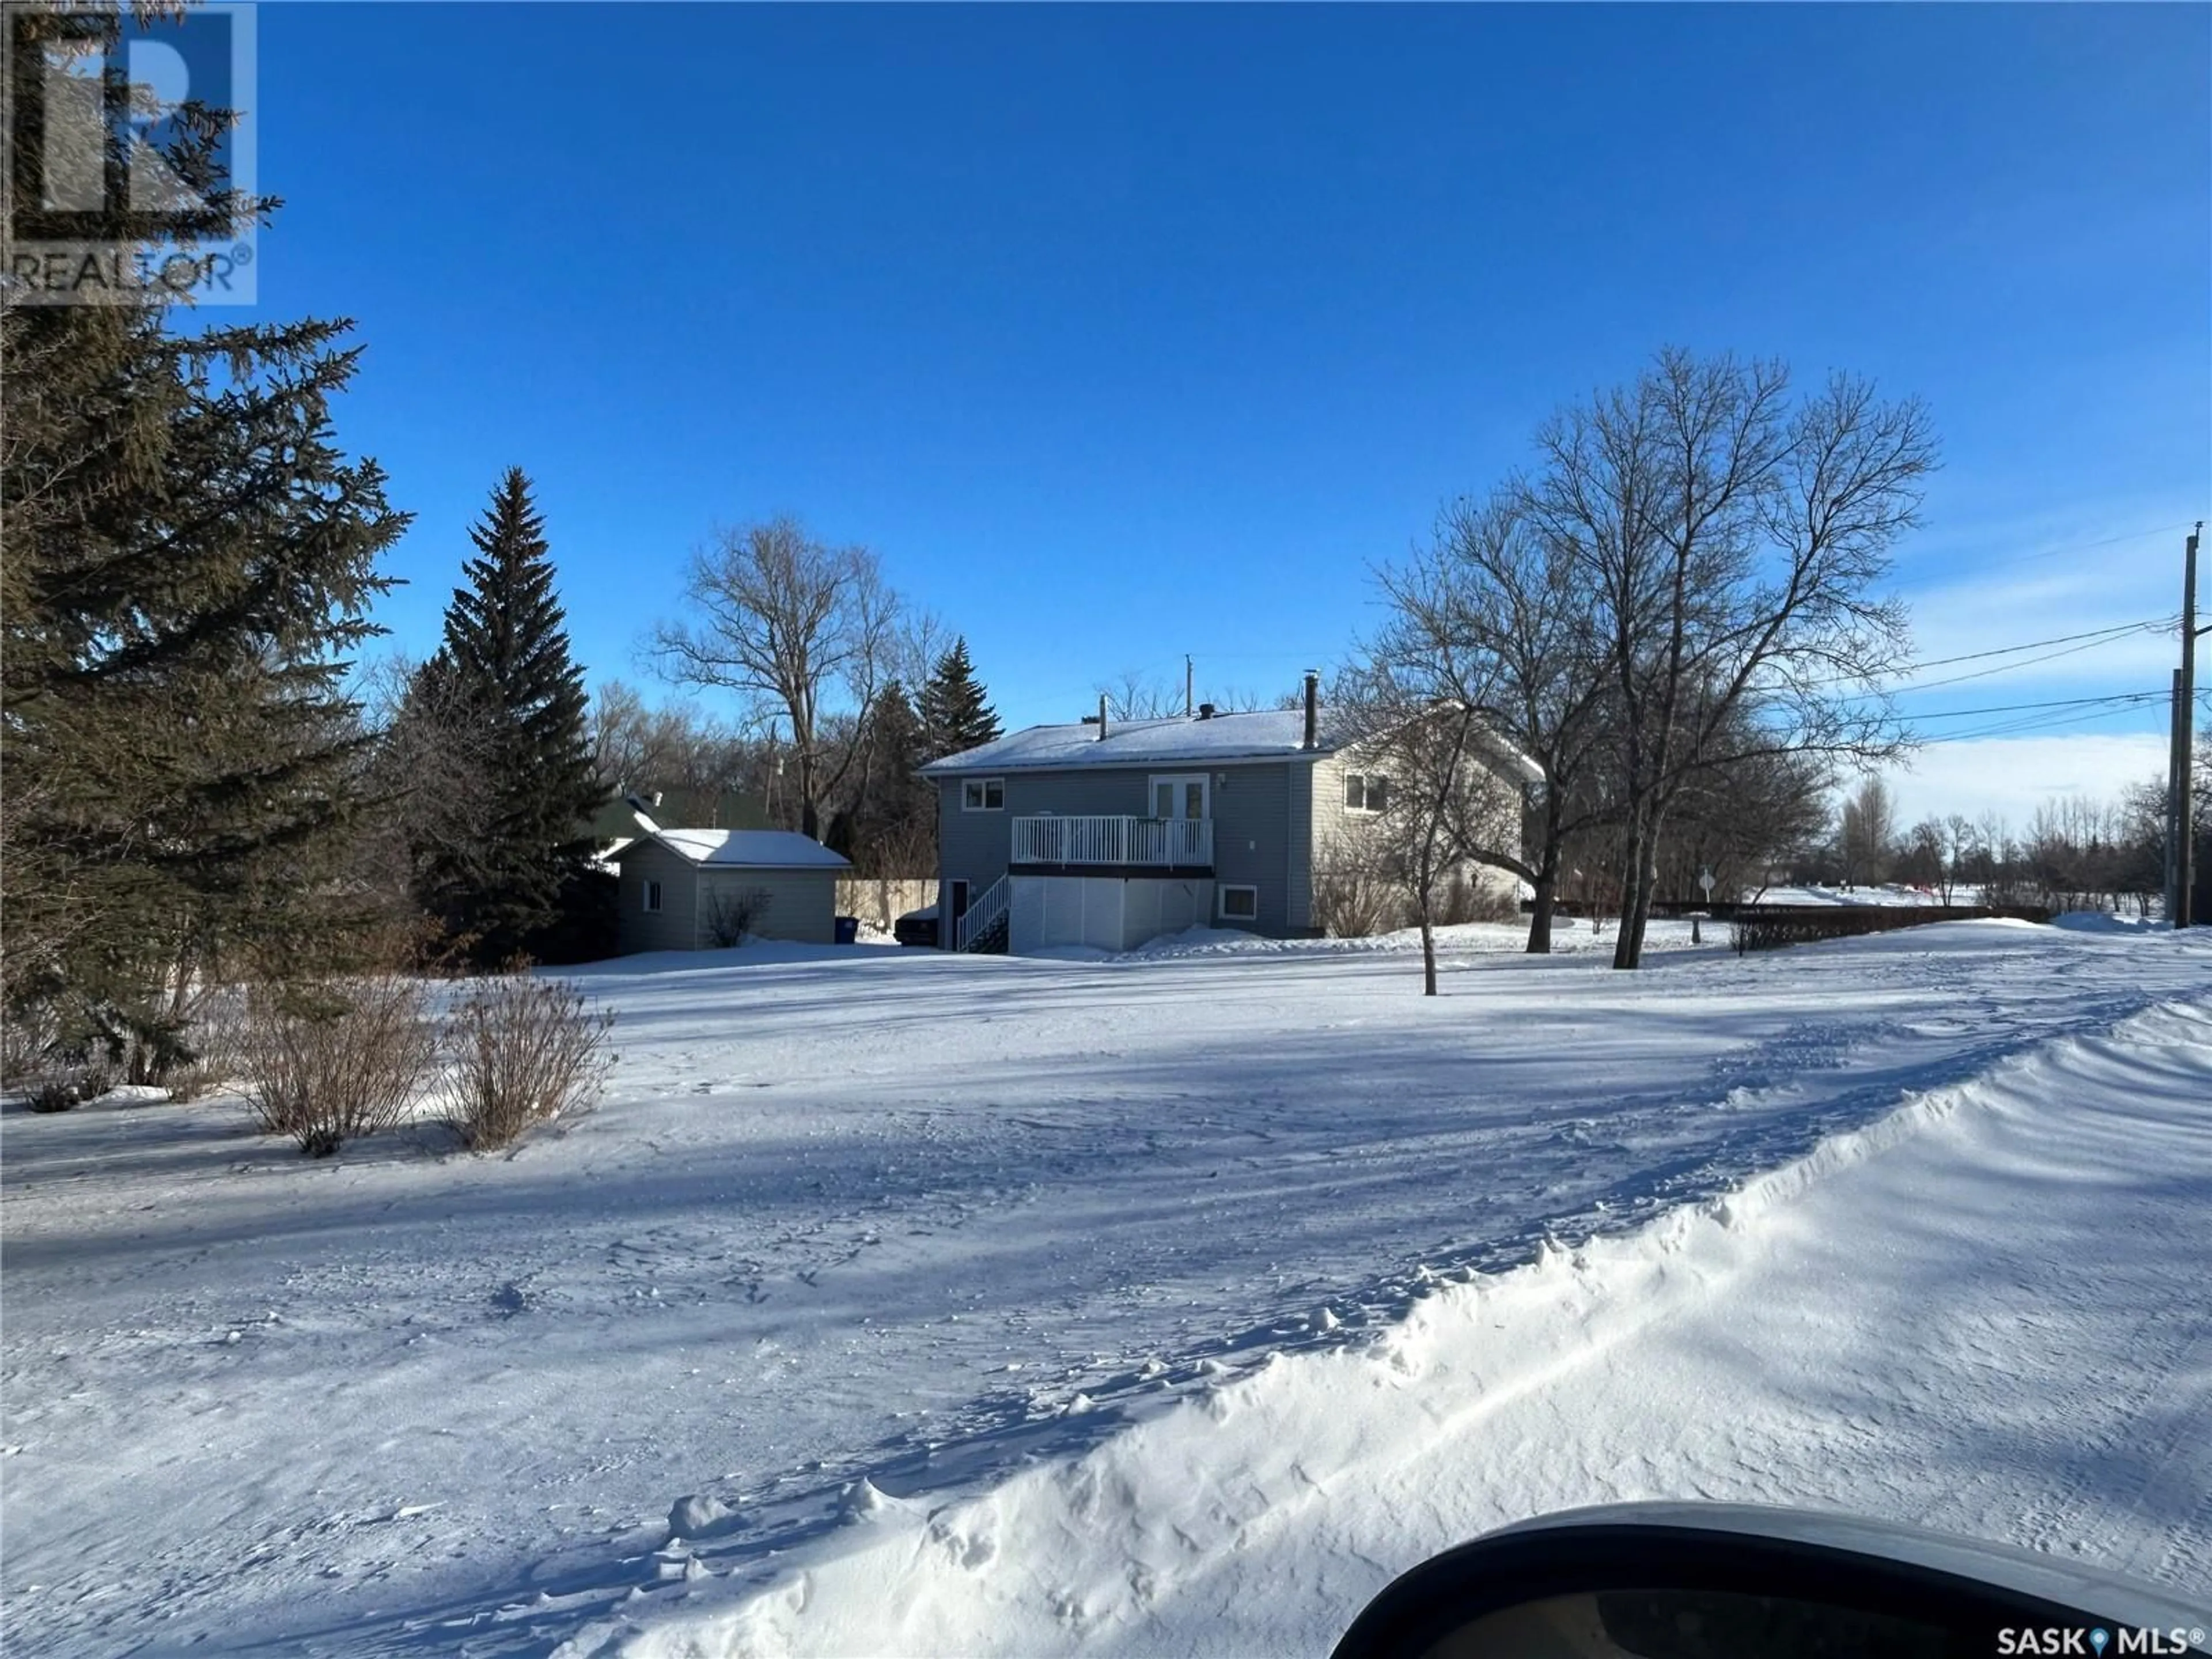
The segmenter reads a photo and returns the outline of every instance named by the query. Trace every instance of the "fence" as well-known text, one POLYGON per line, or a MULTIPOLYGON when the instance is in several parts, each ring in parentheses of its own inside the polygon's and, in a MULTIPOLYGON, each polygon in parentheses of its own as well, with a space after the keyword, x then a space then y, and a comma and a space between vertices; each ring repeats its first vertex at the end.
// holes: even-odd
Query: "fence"
POLYGON ((1734 945, 1738 953, 1780 948, 1793 945, 1873 933, 1945 921, 2004 918, 2047 923, 2051 913, 2045 908, 2028 906, 1714 906, 1716 911, 1725 910, 1732 928, 1734 945))
POLYGON ((836 915, 854 916, 882 930, 889 931, 899 915, 938 902, 939 884, 934 878, 904 878, 848 877, 837 879, 836 896, 836 915))

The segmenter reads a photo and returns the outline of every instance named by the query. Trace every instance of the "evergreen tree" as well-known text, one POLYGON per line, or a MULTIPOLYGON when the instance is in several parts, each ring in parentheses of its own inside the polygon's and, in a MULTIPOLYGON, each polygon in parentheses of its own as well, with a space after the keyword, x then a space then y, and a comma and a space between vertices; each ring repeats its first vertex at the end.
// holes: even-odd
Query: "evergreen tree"
POLYGON ((550 551, 526 475, 517 467, 507 471, 471 538, 479 554, 463 567, 467 586, 456 589, 447 611, 442 648, 421 671, 409 701, 459 713, 481 738, 482 834, 465 841, 424 848, 418 890, 425 908, 473 961, 490 966, 542 951, 561 921, 564 903, 585 878, 592 846, 588 821, 602 796, 586 725, 587 705, 581 672, 571 659, 563 611, 555 596, 550 551))
POLYGON ((923 760, 933 760, 998 740, 1002 731, 982 685, 977 678, 963 635, 938 659, 919 699, 919 714, 924 740, 923 760))
POLYGON ((924 729, 902 685, 895 680, 879 695, 872 714, 871 738, 876 750, 868 792, 858 804, 854 816, 848 854, 863 873, 903 877, 923 874, 935 866, 937 795, 933 787, 918 771, 925 759, 924 729))
POLYGON ((8 779, 0 833, 9 901, 4 1000, 11 1024, 46 1052, 104 1050, 151 1081, 182 1056, 193 999, 214 972, 343 943, 355 926, 336 881, 364 737, 343 684, 350 653, 377 632, 366 609, 391 583, 375 572, 377 556, 404 529, 374 461, 350 461, 336 447, 327 408, 356 368, 343 321, 215 328, 181 337, 153 304, 5 307, 0 473, 1 581, 0 764, 8 779))

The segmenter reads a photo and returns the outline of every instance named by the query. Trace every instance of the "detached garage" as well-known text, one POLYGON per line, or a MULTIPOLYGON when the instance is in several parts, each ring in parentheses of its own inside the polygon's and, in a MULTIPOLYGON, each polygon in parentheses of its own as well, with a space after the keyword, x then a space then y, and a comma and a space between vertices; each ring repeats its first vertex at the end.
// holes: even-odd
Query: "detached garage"
POLYGON ((640 814, 640 835, 607 854, 619 876, 619 941, 622 952, 721 948, 748 936, 825 945, 834 943, 836 882, 850 867, 848 860, 802 835, 782 830, 663 830, 640 814))

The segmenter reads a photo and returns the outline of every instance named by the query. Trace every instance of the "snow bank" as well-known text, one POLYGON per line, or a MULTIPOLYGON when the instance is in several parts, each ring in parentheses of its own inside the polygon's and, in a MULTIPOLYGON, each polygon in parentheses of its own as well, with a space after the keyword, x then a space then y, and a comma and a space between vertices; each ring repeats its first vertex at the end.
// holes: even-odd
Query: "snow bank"
MULTIPOLYGON (((875 1496, 844 1534, 723 1607, 691 1606, 627 1630, 601 1629, 563 1651, 654 1659, 782 1654, 1320 1651, 1394 1571, 1465 1534, 1526 1514, 1626 1494, 1827 1499, 1914 1519, 1941 1505, 1942 1471, 1981 1431, 1978 1370, 2081 1354, 2073 1323, 2151 1320, 2190 1308, 2212 1260, 2202 1228, 2166 1261, 2164 1229, 2138 1230, 2116 1251, 2109 1211, 2146 1186, 2143 1155, 2185 1153, 2196 1177, 2212 1183, 2212 1005, 2168 1008, 2128 1021, 2103 1039, 2068 1038, 1964 1085, 1936 1091, 1717 1201, 1672 1212, 1632 1236, 1549 1248, 1532 1267, 1435 1291, 1400 1325, 1354 1348, 1288 1357, 1124 1431, 1082 1456, 1040 1465, 971 1498, 927 1505, 875 1496), (1932 1469, 1896 1459, 1819 1492, 1773 1491, 1771 1475, 1821 1468, 1826 1442, 1861 1440, 1881 1403, 1837 1386, 1822 1347, 1851 1349, 1852 1366, 1912 1370, 1908 1389, 1949 1443, 1932 1469), (1789 1310, 1817 1340, 1794 1352, 1761 1346, 1758 1310, 1789 1310), (2106 1241, 2105 1262, 2052 1261, 2084 1220, 2106 1241), (2094 1313, 2074 1296, 2078 1278, 2126 1304, 2094 1313), (1769 1439, 1798 1443, 1778 1465, 1757 1454, 1769 1439), (1931 1196, 1954 1206, 1953 1224, 1920 1212, 1931 1196), (1632 1462, 1603 1479, 1611 1442, 1632 1462), (1981 1231, 1993 1215, 2010 1218, 2004 1238, 1981 1231), (1893 1299, 1909 1289, 1926 1305, 1901 1310, 1893 1299), (2075 1178, 2046 1191, 2055 1168, 2075 1178)), ((2212 1346, 2197 1306, 2192 1334, 2130 1357, 2154 1376, 2145 1459, 2177 1496, 2209 1490, 2212 1381, 2191 1357, 2212 1346)), ((2202 1523, 2178 1535, 2161 1510, 2127 1563, 2179 1583, 2212 1566, 2212 1536, 2202 1523)), ((2043 1537, 2033 1504, 2010 1522, 2045 1548, 2111 1542, 2112 1524, 2063 1513, 2043 1537)), ((2102 1454, 2077 1449, 2062 1499, 2102 1477, 2102 1454)), ((2045 1397, 2035 1403, 2063 1416, 2083 1402, 2045 1397)))
MULTIPOLYGON (((1743 902, 1774 905, 1810 905, 1823 904, 1891 907, 1940 906, 1942 897, 1931 890, 1891 884, 1865 884, 1847 888, 1818 885, 1773 887, 1742 895, 1743 902)), ((1954 896, 1954 902, 1964 906, 1979 903, 1978 892, 1959 891, 1954 896)))
POLYGON ((2163 919, 2148 916, 2124 916, 2101 910, 2078 910, 2063 912, 2053 917, 2051 925, 2070 932, 2119 934, 2136 934, 2165 930, 2163 919))

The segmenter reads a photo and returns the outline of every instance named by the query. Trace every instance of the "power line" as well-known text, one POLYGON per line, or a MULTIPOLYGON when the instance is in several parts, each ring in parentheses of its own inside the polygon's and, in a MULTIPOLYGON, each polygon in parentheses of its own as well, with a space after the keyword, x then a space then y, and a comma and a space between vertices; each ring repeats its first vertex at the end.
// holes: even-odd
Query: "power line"
POLYGON ((1978 561, 1975 569, 1996 568, 2061 557, 2130 542, 2147 540, 2154 537, 2173 534, 2189 529, 2189 523, 2185 523, 2111 537, 2096 541, 2001 558, 1978 561))
POLYGON ((2033 710, 2080 707, 2094 705, 2131 703, 2169 696, 2167 690, 2160 690, 1998 706, 1973 709, 1942 711, 1908 716, 1909 720, 1943 720, 2033 710))
MULTIPOLYGON (((1913 693, 2004 674, 2024 667, 2048 662, 2113 643, 2137 634, 2163 631, 2163 624, 2138 624, 2039 656, 2021 659, 1992 667, 1934 681, 1893 688, 1898 693, 1913 693)), ((2022 646, 2014 649, 2029 649, 2033 647, 2022 646)), ((1992 655, 1999 653, 1980 653, 1992 655)))
POLYGON ((1947 733, 1936 740, 1941 743, 1965 742, 1997 736, 2015 735, 2052 730, 2106 718, 2110 714, 2123 712, 2119 709, 2094 709, 2060 716, 2029 716, 1962 732, 1947 733))
POLYGON ((2165 617, 2143 619, 2081 633, 1919 662, 1909 672, 1981 659, 2048 646, 2062 645, 2172 625, 2176 618, 2172 613, 2165 617))
MULTIPOLYGON (((2175 619, 2170 613, 2167 617, 2139 619, 2081 633, 2024 642, 1916 663, 1897 672, 1900 677, 1917 674, 1927 669, 2014 654, 2050 646, 2073 646, 2078 641, 2087 641, 2078 648, 2085 649, 2136 633, 2159 630, 2172 625, 2175 619)), ((1899 684, 1866 696, 1885 695, 1923 690, 2003 672, 2027 664, 2001 664, 1997 669, 1919 686, 1899 684)), ((1838 675, 1808 683, 1813 685, 1838 684, 1865 678, 1858 675, 1838 675)))

